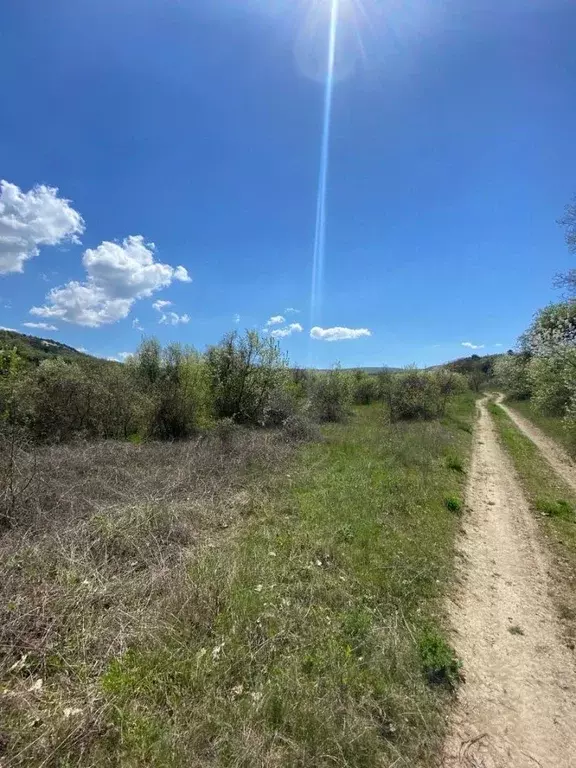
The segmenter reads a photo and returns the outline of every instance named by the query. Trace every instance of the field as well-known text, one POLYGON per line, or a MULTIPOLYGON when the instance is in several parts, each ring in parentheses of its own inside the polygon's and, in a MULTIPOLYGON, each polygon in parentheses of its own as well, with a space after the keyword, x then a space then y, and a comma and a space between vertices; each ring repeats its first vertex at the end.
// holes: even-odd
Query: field
POLYGON ((474 398, 468 394, 456 397, 442 420, 389 424, 381 404, 356 408, 348 422, 324 426, 322 438, 300 443, 279 430, 236 429, 193 441, 172 444, 103 442, 44 447, 37 456, 39 482, 26 507, 26 524, 5 532, 1 542, 2 580, 2 733, 0 743, 6 765, 79 766, 341 766, 432 765, 445 731, 446 709, 459 668, 447 642, 443 601, 452 579, 455 536, 458 532, 474 414, 474 398))

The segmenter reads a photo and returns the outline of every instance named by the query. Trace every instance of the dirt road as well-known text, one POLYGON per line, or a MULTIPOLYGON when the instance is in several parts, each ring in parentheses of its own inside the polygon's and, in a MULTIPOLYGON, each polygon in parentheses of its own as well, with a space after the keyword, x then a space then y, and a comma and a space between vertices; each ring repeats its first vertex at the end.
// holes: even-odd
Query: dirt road
POLYGON ((547 554, 540 540, 537 527, 508 458, 499 444, 492 420, 482 401, 467 494, 468 510, 461 542, 461 587, 450 611, 454 632, 454 644, 463 664, 465 682, 460 688, 443 764, 447 768, 462 766, 473 768, 576 768, 576 667, 571 653, 562 642, 560 626, 548 593, 547 554))
POLYGON ((499 394, 496 401, 509 417, 516 425, 538 448, 543 456, 548 462, 556 473, 573 489, 576 491, 576 466, 572 460, 564 450, 553 440, 548 437, 537 427, 515 411, 510 409, 502 403, 504 396, 499 394))

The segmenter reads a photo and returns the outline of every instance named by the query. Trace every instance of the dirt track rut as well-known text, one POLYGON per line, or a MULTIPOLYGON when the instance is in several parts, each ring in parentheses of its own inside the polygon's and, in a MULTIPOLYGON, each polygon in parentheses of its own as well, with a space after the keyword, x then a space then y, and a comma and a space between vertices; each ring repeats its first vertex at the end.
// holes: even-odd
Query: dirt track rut
POLYGON ((456 650, 463 663, 465 682, 460 688, 443 762, 445 768, 464 766, 471 768, 576 768, 576 669, 572 654, 561 640, 561 629, 549 595, 547 553, 540 540, 538 529, 508 458, 499 442, 485 402, 481 401, 467 496, 468 510, 461 542, 461 587, 450 609, 456 650))
POLYGON ((497 402, 515 424, 537 447, 543 456, 553 469, 572 489, 576 491, 576 466, 572 460, 562 448, 550 438, 545 435, 540 429, 516 412, 503 404, 503 395, 498 395, 497 402))

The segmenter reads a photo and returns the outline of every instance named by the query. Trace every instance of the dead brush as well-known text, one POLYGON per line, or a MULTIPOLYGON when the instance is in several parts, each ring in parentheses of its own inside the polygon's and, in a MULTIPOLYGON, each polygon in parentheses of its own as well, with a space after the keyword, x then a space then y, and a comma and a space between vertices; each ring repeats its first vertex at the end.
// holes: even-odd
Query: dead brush
POLYGON ((265 501, 266 491, 259 479, 278 467, 293 449, 280 430, 256 431, 237 428, 232 445, 223 445, 217 434, 188 442, 134 444, 109 441, 39 447, 32 465, 29 454, 18 452, 16 458, 27 473, 33 465, 34 474, 14 506, 11 524, 0 535, 0 676, 3 682, 0 703, 4 749, 9 766, 78 764, 87 750, 92 755, 106 739, 99 678, 110 663, 137 642, 145 645, 158 635, 184 603, 190 586, 188 572, 199 548, 218 547, 219 538, 233 534, 235 523, 265 501))

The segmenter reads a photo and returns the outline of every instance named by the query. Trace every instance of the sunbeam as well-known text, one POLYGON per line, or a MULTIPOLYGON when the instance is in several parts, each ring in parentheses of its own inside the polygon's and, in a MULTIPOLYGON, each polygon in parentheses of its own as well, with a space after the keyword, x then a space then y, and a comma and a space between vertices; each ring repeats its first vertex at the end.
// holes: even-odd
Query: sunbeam
POLYGON ((314 326, 320 319, 322 304, 323 275, 326 243, 326 210, 332 109, 334 85, 334 71, 336 54, 340 0, 332 0, 330 17, 324 102, 323 122, 321 142, 320 163, 314 244, 311 298, 311 325, 314 326))

